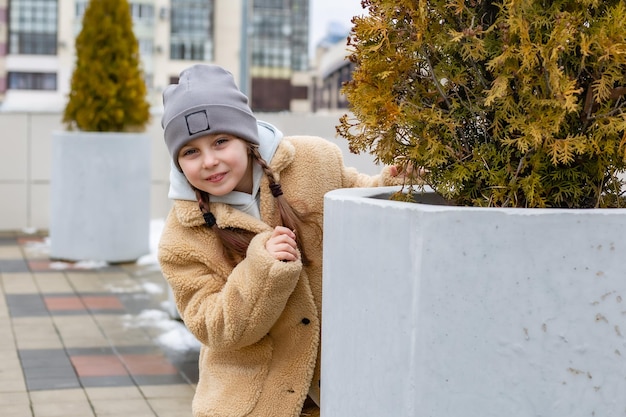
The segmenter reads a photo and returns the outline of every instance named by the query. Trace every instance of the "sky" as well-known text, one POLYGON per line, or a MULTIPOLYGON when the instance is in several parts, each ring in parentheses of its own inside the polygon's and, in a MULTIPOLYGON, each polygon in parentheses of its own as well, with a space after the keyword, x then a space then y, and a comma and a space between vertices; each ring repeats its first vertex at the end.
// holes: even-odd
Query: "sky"
POLYGON ((311 0, 309 4, 310 10, 310 41, 313 48, 326 34, 328 25, 334 21, 340 23, 348 30, 351 28, 351 18, 355 15, 361 15, 365 12, 361 7, 361 0, 311 0))

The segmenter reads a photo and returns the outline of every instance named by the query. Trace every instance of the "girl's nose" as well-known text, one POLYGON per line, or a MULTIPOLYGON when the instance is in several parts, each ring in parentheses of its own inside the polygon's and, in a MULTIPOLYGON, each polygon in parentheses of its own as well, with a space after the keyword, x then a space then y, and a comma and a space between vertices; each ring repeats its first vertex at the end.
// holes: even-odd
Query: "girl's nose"
POLYGON ((203 165, 208 168, 217 165, 218 161, 218 159, 214 153, 212 152, 205 152, 204 156, 203 157, 203 165))
POLYGON ((202 164, 205 168, 209 168, 213 167, 217 164, 218 160, 212 152, 207 152, 202 159, 202 164))

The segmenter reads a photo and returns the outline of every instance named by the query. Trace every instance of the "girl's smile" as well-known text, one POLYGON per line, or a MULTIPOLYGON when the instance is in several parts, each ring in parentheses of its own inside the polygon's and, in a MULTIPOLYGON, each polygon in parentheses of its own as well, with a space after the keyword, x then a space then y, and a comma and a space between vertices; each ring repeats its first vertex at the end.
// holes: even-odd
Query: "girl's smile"
POLYGON ((190 141, 179 150, 178 162, 185 176, 192 186, 215 196, 223 196, 234 190, 247 193, 252 193, 252 167, 247 142, 234 136, 226 134, 213 134, 200 137, 190 141))
POLYGON ((209 177, 207 180, 211 182, 216 182, 216 183, 222 180, 226 175, 225 173, 221 173, 221 174, 214 175, 209 177))

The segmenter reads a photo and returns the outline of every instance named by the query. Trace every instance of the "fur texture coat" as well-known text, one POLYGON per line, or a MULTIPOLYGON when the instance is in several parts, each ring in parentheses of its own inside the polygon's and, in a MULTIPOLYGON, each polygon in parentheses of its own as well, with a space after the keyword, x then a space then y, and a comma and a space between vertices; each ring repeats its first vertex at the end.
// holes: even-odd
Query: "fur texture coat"
POLYGON ((300 416, 307 394, 319 403, 320 393, 320 335, 322 280, 322 233, 323 197, 328 191, 343 188, 388 185, 394 182, 386 167, 379 176, 364 175, 351 168, 344 167, 341 152, 337 146, 320 137, 286 137, 280 143, 270 164, 287 200, 299 211, 312 214, 313 224, 305 226, 299 239, 312 263, 304 267, 301 262, 282 262, 275 259, 264 249, 274 227, 280 224, 276 203, 270 192, 267 179, 263 177, 260 188, 260 220, 224 204, 211 203, 210 209, 221 228, 234 227, 250 230, 255 233, 245 257, 234 268, 224 256, 221 245, 213 231, 206 227, 197 202, 176 200, 165 224, 159 247, 159 260, 164 274, 172 288, 179 312, 186 326, 202 344, 199 362, 199 378, 193 403, 194 417, 295 417, 300 416))

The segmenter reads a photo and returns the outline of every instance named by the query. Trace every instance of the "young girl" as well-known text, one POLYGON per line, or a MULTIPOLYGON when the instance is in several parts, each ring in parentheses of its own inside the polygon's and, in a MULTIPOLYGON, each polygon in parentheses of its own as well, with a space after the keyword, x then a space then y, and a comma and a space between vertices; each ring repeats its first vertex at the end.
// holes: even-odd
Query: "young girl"
POLYGON ((322 138, 303 136, 285 138, 273 126, 257 121, 247 104, 247 98, 238 90, 230 73, 214 65, 195 65, 183 71, 178 84, 169 86, 164 92, 164 112, 162 120, 165 141, 172 159, 170 197, 174 202, 163 231, 159 251, 160 265, 173 291, 178 310, 185 324, 202 344, 199 362, 199 378, 193 403, 193 416, 241 417, 291 417, 319 415, 320 393, 320 333, 322 282, 322 218, 324 193, 339 188, 386 185, 398 182, 396 167, 386 167, 380 176, 371 177, 345 167, 339 148, 322 138))

